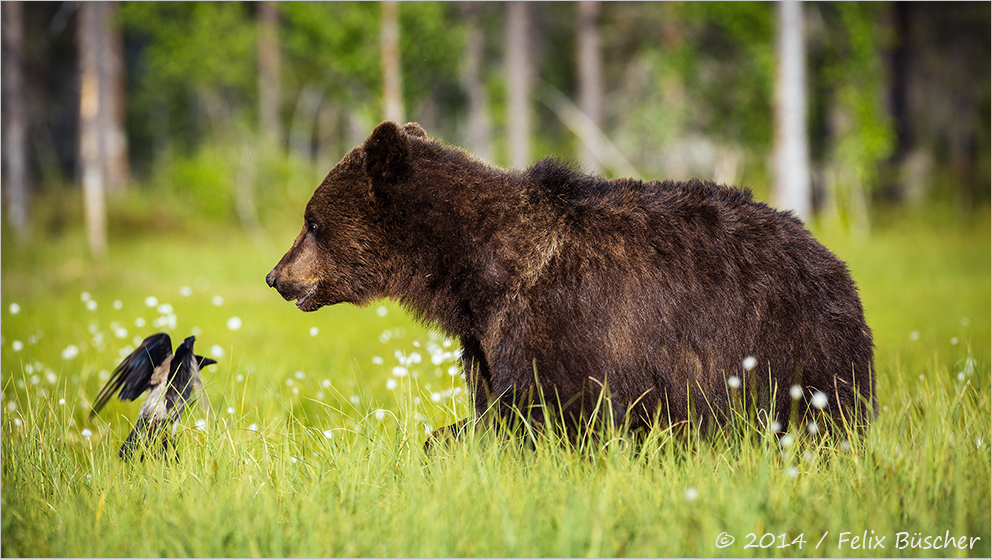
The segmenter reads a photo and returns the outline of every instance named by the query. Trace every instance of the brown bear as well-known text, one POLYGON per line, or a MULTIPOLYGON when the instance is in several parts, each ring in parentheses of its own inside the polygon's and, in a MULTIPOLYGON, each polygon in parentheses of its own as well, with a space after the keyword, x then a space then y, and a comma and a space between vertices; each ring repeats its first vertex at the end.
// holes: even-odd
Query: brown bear
POLYGON ((684 182, 602 178, 584 174, 548 158, 523 171, 498 169, 429 137, 419 125, 383 122, 328 173, 305 208, 303 230, 265 281, 304 312, 343 302, 362 305, 382 296, 397 300, 424 320, 460 338, 465 377, 479 415, 494 407, 499 414, 533 396, 537 385, 544 400, 574 418, 590 417, 591 409, 608 410, 614 420, 633 428, 682 422, 697 414, 704 420, 723 417, 736 389, 760 403, 784 428, 795 400, 807 411, 809 402, 840 420, 863 426, 877 413, 872 338, 854 282, 845 264, 812 237, 798 218, 753 200, 749 191, 698 180, 684 182))

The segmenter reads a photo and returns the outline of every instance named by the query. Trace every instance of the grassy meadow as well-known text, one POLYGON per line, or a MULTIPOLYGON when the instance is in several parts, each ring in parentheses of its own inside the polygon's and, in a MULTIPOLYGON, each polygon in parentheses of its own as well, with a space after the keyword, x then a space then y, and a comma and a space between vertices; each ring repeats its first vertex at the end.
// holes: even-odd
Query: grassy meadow
POLYGON ((864 437, 827 439, 795 434, 782 440, 755 429, 685 437, 661 430, 635 445, 620 433, 575 449, 543 438, 530 442, 495 440, 484 433, 426 456, 421 449, 427 433, 468 414, 468 402, 456 363, 457 343, 411 319, 405 311, 386 300, 364 308, 343 305, 304 315, 265 285, 264 278, 297 234, 302 204, 252 237, 238 229, 160 218, 152 207, 143 212, 148 223, 115 223, 107 262, 92 263, 77 225, 21 245, 6 231, 2 239, 2 403, 2 556, 990 556, 990 542, 990 223, 988 209, 964 220, 889 216, 866 238, 819 227, 817 237, 851 265, 876 339, 880 416, 864 437), (197 351, 219 361, 204 372, 210 407, 185 415, 176 462, 121 463, 116 454, 141 404, 114 401, 92 420, 89 406, 111 370, 142 338, 158 331, 169 331, 174 344, 195 333, 197 351))

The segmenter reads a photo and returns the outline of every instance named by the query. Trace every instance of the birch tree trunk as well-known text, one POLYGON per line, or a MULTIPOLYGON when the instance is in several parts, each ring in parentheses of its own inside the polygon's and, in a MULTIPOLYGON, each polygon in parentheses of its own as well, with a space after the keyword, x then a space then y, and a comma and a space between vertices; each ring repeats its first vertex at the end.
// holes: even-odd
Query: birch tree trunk
POLYGON ((383 1, 382 8, 381 52, 382 57, 384 85, 384 102, 385 118, 401 125, 404 121, 404 115, 400 61, 400 46, 398 13, 399 9, 399 3, 395 1, 383 1))
POLYGON ((258 4, 258 56, 259 78, 259 123, 263 149, 272 151, 278 147, 281 133, 279 121, 280 97, 280 52, 278 38, 278 7, 273 1, 263 1, 258 4))
POLYGON ((29 230, 29 189, 26 145, 27 139, 25 84, 23 72, 23 45, 24 41, 23 6, 22 2, 2 2, 2 96, 3 182, 2 187, 8 220, 17 235, 22 238, 27 237, 29 230))
POLYGON ((126 82, 123 52, 123 33, 115 18, 119 8, 119 2, 100 2, 102 11, 100 54, 98 62, 100 107, 99 120, 100 140, 102 147, 104 176, 107 192, 120 193, 126 188, 129 174, 127 137, 125 128, 126 118, 126 82))
POLYGON ((777 72, 775 94, 775 204, 781 209, 794 211, 802 220, 807 220, 811 214, 810 168, 806 120, 805 31, 801 4, 793 0, 786 0, 778 4, 777 72))
POLYGON ((481 2, 473 1, 462 5, 468 28, 468 35, 462 75, 463 85, 467 95, 469 111, 466 142, 470 152, 484 160, 491 161, 491 145, 492 129, 488 109, 488 100, 482 74, 484 51, 484 37, 480 24, 481 2))
MULTIPOLYGON (((579 109, 597 129, 602 130, 602 111, 601 42, 597 25, 600 11, 600 1, 584 1, 579 3, 578 34, 578 60, 579 80, 578 103, 579 109)), ((582 146, 579 156, 579 162, 586 171, 596 174, 601 174, 603 170, 598 153, 603 150, 598 141, 599 135, 581 138, 582 146)))
POLYGON ((80 80, 79 131, 79 157, 84 197, 84 211, 89 249, 94 258, 100 259, 105 256, 107 249, 107 227, 106 223, 103 131, 100 126, 106 122, 100 119, 101 105, 101 78, 100 63, 106 19, 106 10, 103 2, 84 2, 79 5, 77 35, 80 80))
POLYGON ((506 60, 508 111, 508 127, 507 136, 509 144, 509 167, 520 169, 525 168, 530 162, 531 106, 533 73, 530 51, 528 26, 530 6, 525 2, 516 1, 507 3, 506 60))

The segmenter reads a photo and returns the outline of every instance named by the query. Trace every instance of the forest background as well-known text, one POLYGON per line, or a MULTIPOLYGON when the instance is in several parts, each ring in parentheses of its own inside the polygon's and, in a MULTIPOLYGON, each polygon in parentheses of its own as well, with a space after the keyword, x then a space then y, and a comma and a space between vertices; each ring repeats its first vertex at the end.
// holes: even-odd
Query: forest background
MULTIPOLYGON (((983 3, 805 3, 799 26, 781 22, 776 4, 762 3, 381 3, 9 3, 4 10, 4 190, 7 222, 17 233, 44 235, 82 216, 80 204, 52 206, 52 199, 85 183, 113 198, 128 192, 185 203, 181 214, 239 223, 254 234, 270 215, 304 201, 326 171, 382 119, 420 122, 429 133, 494 163, 521 168, 548 154, 576 161, 590 172, 651 178, 704 178, 753 188, 760 198, 775 200, 775 152, 786 139, 776 135, 776 122, 799 121, 806 153, 799 187, 811 207, 799 215, 834 220, 865 232, 881 208, 954 209, 966 214, 989 200, 989 7, 983 3), (799 80, 803 104, 795 114, 775 88, 782 79, 799 80), (783 58, 798 47, 804 54, 796 79, 783 58), (788 30, 800 33, 800 42, 786 46, 779 35, 788 30)), ((93 207, 86 219, 103 221, 101 208, 93 207)))
POLYGON ((2 334, 0 338, 0 555, 47 556, 990 556, 992 463, 989 453, 992 251, 990 216, 990 4, 986 2, 717 2, 441 3, 431 2, 2 2, 2 334), (387 300, 302 314, 263 283, 301 227, 303 206, 328 170, 383 119, 421 122, 429 134, 496 164, 519 168, 552 154, 598 174, 659 179, 701 178, 751 188, 758 199, 801 214, 818 239, 849 264, 875 338, 879 415, 865 436, 827 438, 800 424, 781 439, 754 421, 736 422, 707 438, 659 430, 639 446, 617 432, 575 448, 550 440, 494 441, 485 434, 427 457, 421 450, 428 433, 469 414, 454 341, 387 300), (197 351, 219 360, 204 372, 208 405, 185 415, 180 428, 178 461, 122 464, 116 454, 141 404, 113 401, 95 418, 90 405, 117 362, 156 331, 197 336, 197 351), (922 548, 923 536, 977 537, 968 549, 922 548), (885 537, 886 548, 853 549, 838 538, 870 531, 885 537))

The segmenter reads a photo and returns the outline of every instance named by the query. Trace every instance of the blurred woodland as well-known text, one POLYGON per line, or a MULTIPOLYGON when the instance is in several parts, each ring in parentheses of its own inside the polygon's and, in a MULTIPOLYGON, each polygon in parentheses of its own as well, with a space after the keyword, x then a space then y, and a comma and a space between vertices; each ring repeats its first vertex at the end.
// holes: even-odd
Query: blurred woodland
POLYGON ((571 160, 592 173, 649 179, 698 177, 751 187, 759 197, 807 218, 830 219, 864 232, 880 209, 895 207, 922 211, 949 207, 965 214, 989 203, 990 191, 990 8, 989 2, 819 2, 801 3, 708 2, 448 3, 423 2, 2 2, 3 217, 6 230, 26 238, 60 226, 38 203, 75 192, 93 253, 106 251, 107 199, 181 200, 184 212, 241 226, 250 234, 291 203, 294 216, 327 171, 383 119, 420 122, 429 133, 495 164, 521 168, 548 154, 571 160))

